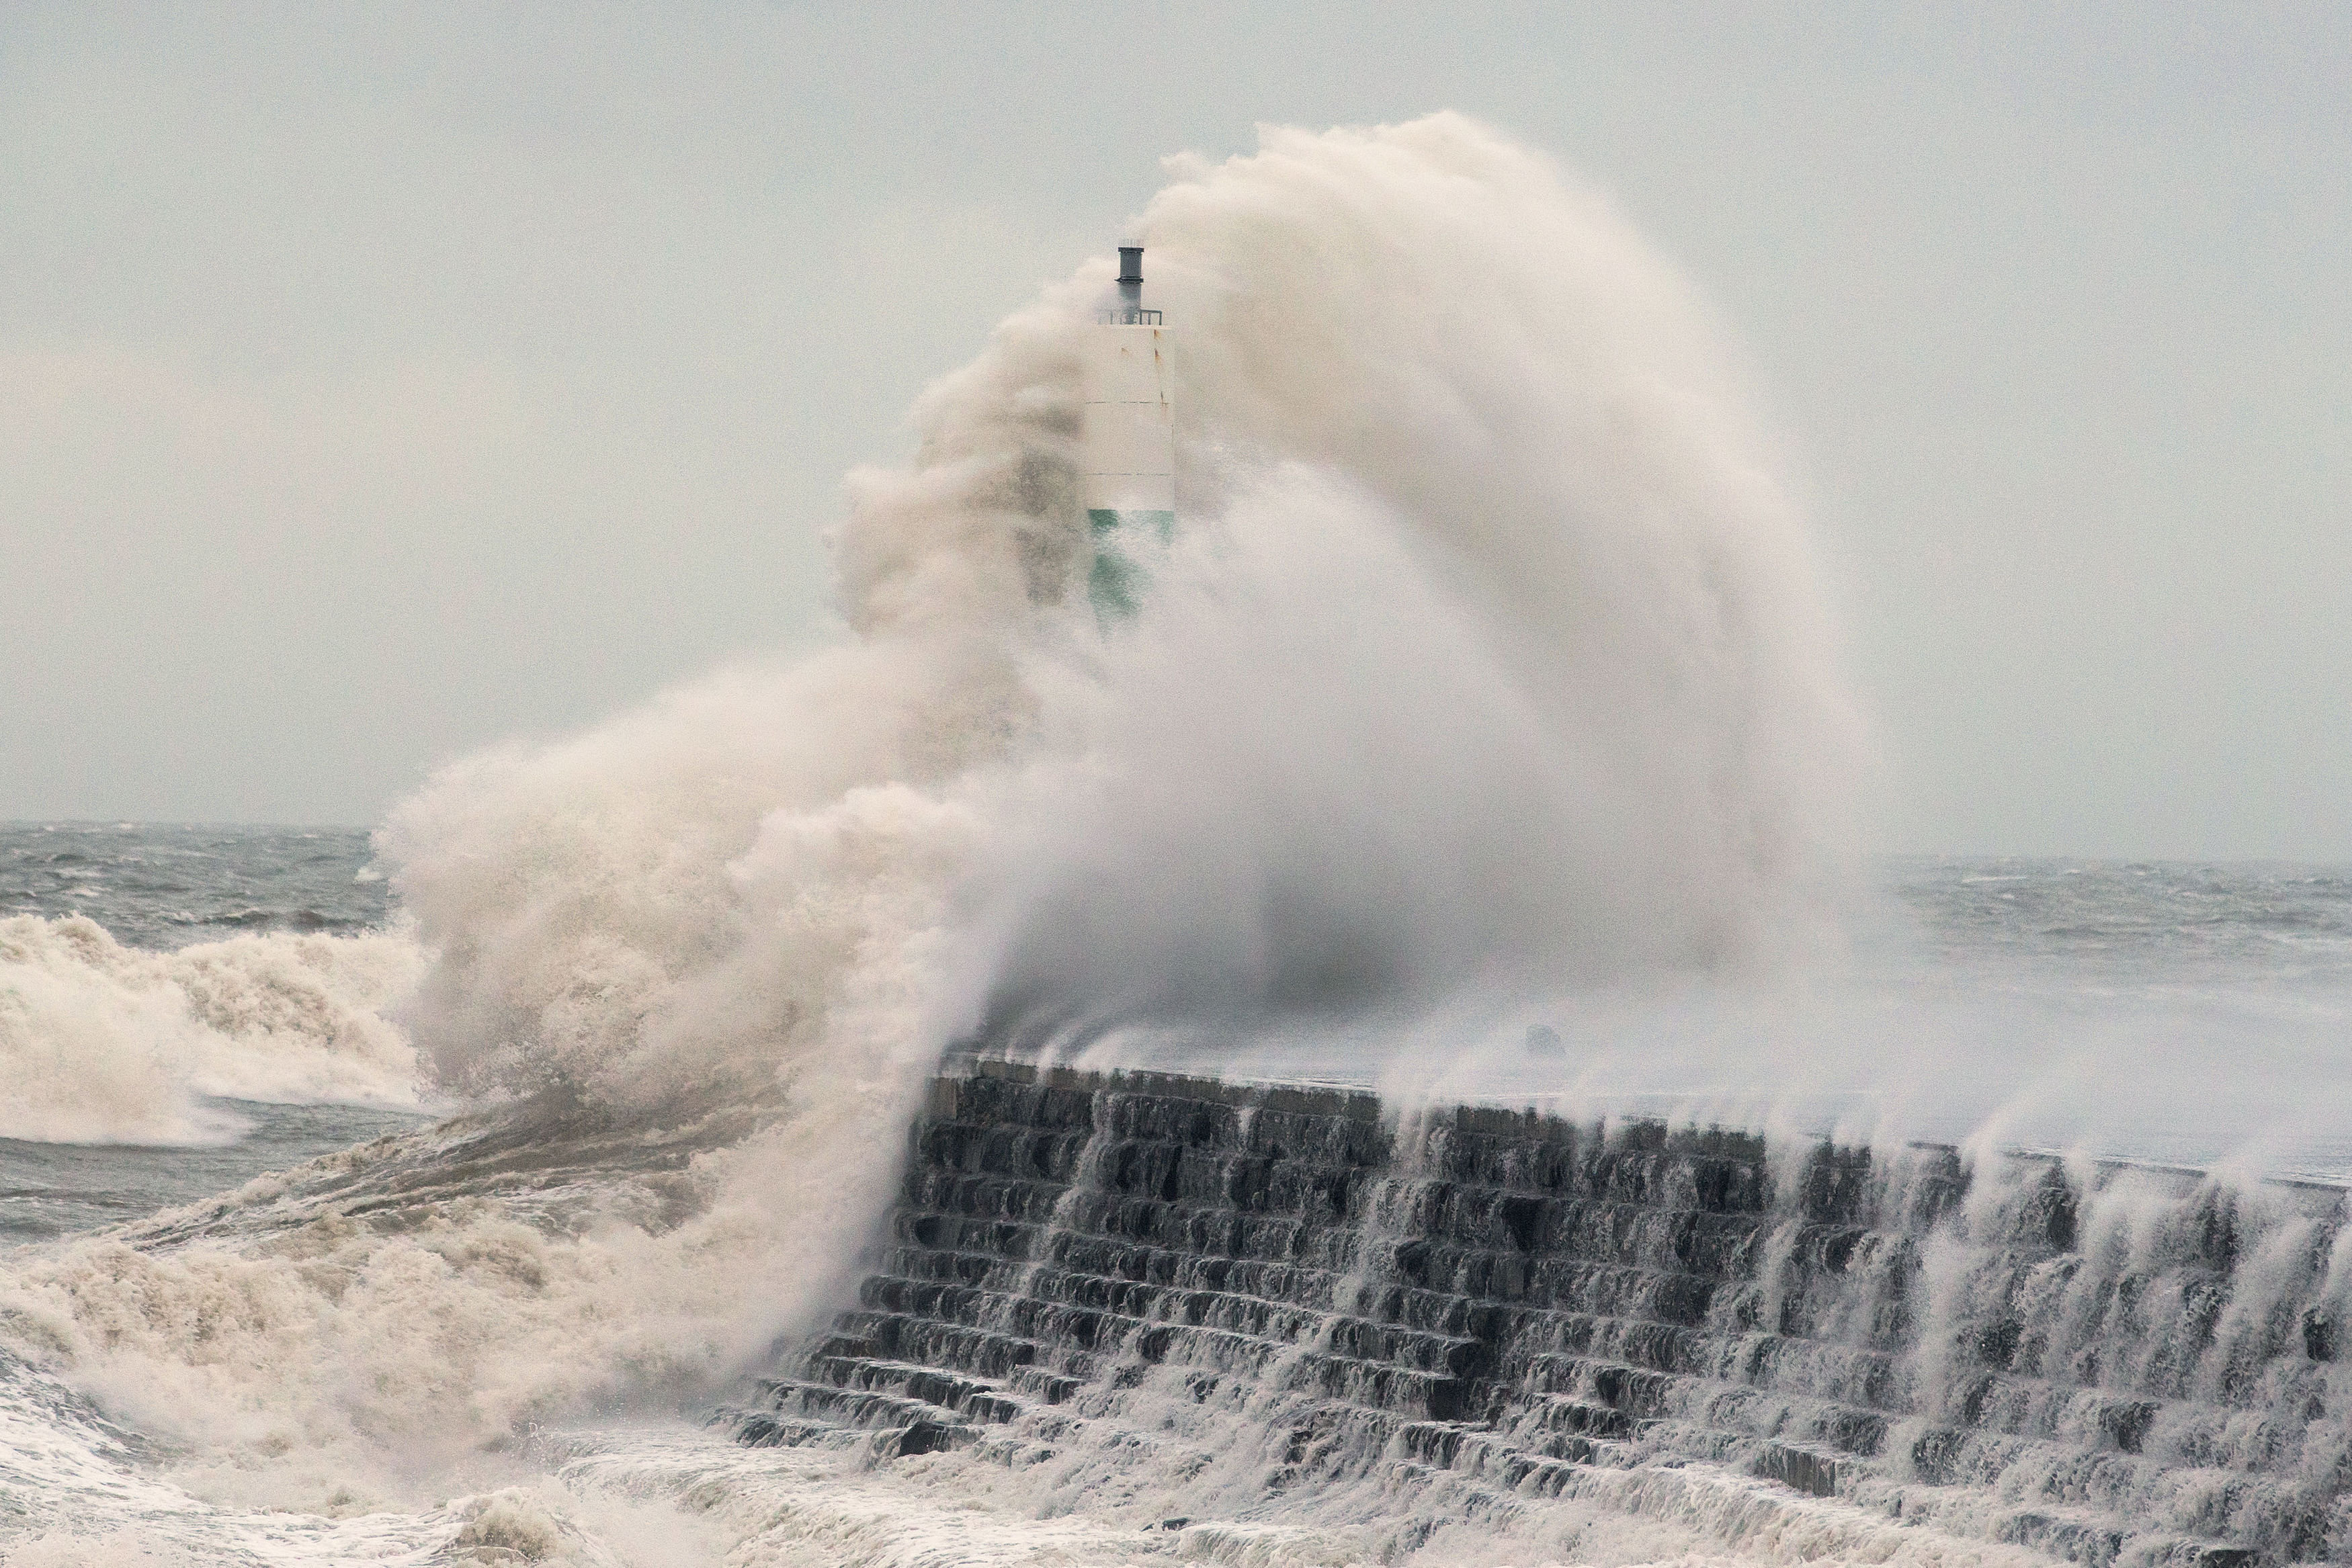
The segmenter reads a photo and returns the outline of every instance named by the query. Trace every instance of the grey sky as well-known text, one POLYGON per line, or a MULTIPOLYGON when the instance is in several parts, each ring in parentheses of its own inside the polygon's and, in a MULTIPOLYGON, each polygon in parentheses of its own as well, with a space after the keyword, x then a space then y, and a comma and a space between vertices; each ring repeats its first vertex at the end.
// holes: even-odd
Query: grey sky
POLYGON ((1842 583, 1856 671, 1889 756, 1880 838, 1891 849, 2352 859, 2352 26, 2341 5, 1071 5, 5 6, 0 26, 0 815, 367 821, 439 759, 502 737, 574 727, 727 655, 827 636, 821 545, 845 466, 900 455, 904 408, 927 379, 968 359, 997 317, 1118 237, 1172 151, 1246 152, 1259 120, 1319 125, 1460 109, 1518 133, 1606 186, 1723 308, 1791 439, 1842 583))

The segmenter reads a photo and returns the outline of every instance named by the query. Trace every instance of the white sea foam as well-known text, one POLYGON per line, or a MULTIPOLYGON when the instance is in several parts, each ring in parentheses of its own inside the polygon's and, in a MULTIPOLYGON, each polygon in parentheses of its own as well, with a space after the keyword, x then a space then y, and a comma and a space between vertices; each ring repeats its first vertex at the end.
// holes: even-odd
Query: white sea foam
MULTIPOLYGON (((475 1096, 554 1096, 606 1124, 763 1103, 764 1130, 684 1172, 687 1218, 648 1223, 625 1163, 551 1230, 480 1197, 443 1202, 396 1227, 328 1213, 265 1242, 202 1240, 160 1255, 100 1240, 16 1261, 0 1296, 11 1336, 133 1423, 186 1446, 174 1473, 207 1497, 320 1509, 442 1499, 446 1477, 530 1421, 709 1385, 823 1310, 883 1200, 916 1092, 943 1046, 987 1022, 1066 1032, 1123 1019, 1233 1020, 1307 1009, 1429 1006, 1466 988, 1768 966, 1811 946, 1843 895, 1845 800, 1858 747, 1800 527, 1689 292, 1596 193, 1471 121, 1444 116, 1378 131, 1269 131, 1257 156, 1186 166, 1139 218, 1158 301, 1181 328, 1181 532, 1136 622, 1103 632, 1083 594, 1087 534, 1072 493, 1079 339, 1108 270, 1097 262, 1003 325, 982 357, 925 394, 912 469, 853 475, 851 515, 833 542, 851 643, 795 664, 732 667, 571 740, 460 763, 393 813, 378 846, 431 966, 398 1013, 445 1088, 475 1096)), ((156 1065, 201 1032, 89 1076, 140 1103, 89 1124, 190 1130, 156 1065)), ((220 967, 181 954, 170 987, 109 978, 125 1001, 213 1031, 220 967)), ((1212 1556, 1288 1561, 1288 1548, 1202 1540, 1212 1556)))
POLYGON ((206 1103, 209 1095, 290 1103, 341 1100, 412 1105, 418 1094, 415 1053, 404 1031, 383 1015, 424 970, 424 954, 404 936, 247 936, 160 954, 126 947, 89 919, 16 916, 0 920, 0 1071, 8 1089, 0 1098, 0 1136, 47 1142, 199 1144, 233 1138, 240 1125, 234 1116, 206 1103))

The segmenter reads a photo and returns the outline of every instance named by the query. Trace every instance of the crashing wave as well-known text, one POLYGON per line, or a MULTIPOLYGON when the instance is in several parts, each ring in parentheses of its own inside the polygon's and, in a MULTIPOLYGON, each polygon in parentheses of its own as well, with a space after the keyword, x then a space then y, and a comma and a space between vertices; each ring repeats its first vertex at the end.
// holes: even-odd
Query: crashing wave
MULTIPOLYGON (((1601 197, 1490 130, 1447 114, 1398 127, 1267 133, 1256 155, 1182 166, 1137 225, 1185 344, 1177 462, 1186 524, 1138 618, 1105 636, 1085 600, 1088 533, 1073 495, 1080 342, 1108 268, 1095 263, 1002 326, 981 358, 924 394, 912 468, 857 473, 833 550, 850 641, 796 664, 735 666, 557 745, 504 749, 450 768, 392 815, 377 844, 418 946, 275 936, 174 954, 172 982, 107 981, 179 1033, 140 1062, 198 1056, 245 956, 324 954, 430 956, 397 1015, 438 1086, 493 1107, 476 1122, 383 1142, 205 1211, 14 1260, 0 1293, 0 1329, 130 1422, 181 1446, 173 1473, 207 1495, 323 1510, 425 1495, 436 1466, 500 1448, 518 1428, 612 1399, 716 1386, 826 1311, 890 1194, 907 1117, 944 1047, 984 1029, 1140 1019, 1210 1030, 1299 1009, 1427 1008, 1464 990, 1769 967, 1807 953, 1837 911, 1855 739, 1801 525, 1696 302, 1601 197)), ((352 1013, 343 1059, 392 1068, 404 1049, 352 1013)), ((170 1126, 177 1089, 119 1114, 120 1126, 170 1126)))
POLYGON ((288 1103, 348 1101, 407 1106, 418 1099, 415 1055, 404 1030, 384 1016, 424 970, 425 956, 399 935, 245 936, 161 953, 127 947, 87 917, 0 919, 0 1071, 9 1085, 0 1103, 0 1137, 47 1142, 186 1145, 226 1141, 243 1126, 236 1115, 206 1102, 212 1096, 288 1103))

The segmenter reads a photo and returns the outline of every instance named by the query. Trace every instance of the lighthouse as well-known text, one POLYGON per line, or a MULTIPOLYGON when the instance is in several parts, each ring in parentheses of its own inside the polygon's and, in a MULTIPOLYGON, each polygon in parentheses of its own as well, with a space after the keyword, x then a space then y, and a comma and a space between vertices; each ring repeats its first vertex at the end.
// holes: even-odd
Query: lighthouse
POLYGON ((1086 347, 1079 489, 1093 551, 1088 595, 1105 625, 1133 614, 1139 603, 1147 557, 1169 544, 1174 530, 1173 341, 1160 311, 1142 307, 1142 246, 1121 246, 1117 303, 1099 309, 1086 347))

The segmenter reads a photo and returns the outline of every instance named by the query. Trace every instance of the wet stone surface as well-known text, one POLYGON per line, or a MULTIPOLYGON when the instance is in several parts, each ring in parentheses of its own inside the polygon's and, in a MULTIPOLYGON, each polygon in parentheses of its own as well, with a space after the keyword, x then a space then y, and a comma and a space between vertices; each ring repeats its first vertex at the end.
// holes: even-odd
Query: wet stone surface
POLYGON ((2342 1193, 2308 1186, 2232 1186, 2175 1171, 2069 1167, 2018 1156, 1971 1169, 1949 1148, 1786 1147, 1741 1133, 1637 1124, 1601 1129, 1483 1106, 1389 1117, 1370 1095, 1144 1075, 1104 1078, 987 1061, 936 1082, 912 1134, 901 1199, 856 1303, 724 1416, 747 1444, 865 1441, 877 1462, 963 1448, 1016 1466, 1112 1452, 1186 1473, 1253 1463, 1269 1491, 1316 1479, 1452 1477, 1510 1507, 1554 1496, 1647 1497, 1737 1481, 1744 1508, 1811 1509, 1854 1552, 1896 1528, 2083 1563, 2280 1563, 2352 1557, 2352 1398, 2333 1372, 2352 1269, 2336 1265, 2342 1193))

